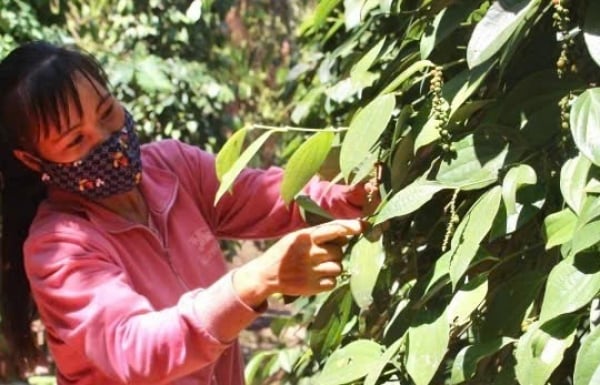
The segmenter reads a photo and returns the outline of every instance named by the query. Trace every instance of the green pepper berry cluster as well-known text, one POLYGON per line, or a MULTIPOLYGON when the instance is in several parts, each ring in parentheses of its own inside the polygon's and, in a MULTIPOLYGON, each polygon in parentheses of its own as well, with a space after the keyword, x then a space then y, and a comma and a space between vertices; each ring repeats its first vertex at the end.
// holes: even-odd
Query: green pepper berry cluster
POLYGON ((442 67, 437 66, 431 72, 432 79, 430 85, 430 91, 432 94, 432 116, 435 121, 436 129, 438 130, 441 141, 441 147, 444 153, 447 154, 453 150, 451 145, 452 141, 451 135, 448 129, 449 112, 448 103, 442 96, 443 74, 442 67))
POLYGON ((560 45, 561 51, 558 59, 556 63, 558 77, 562 78, 565 74, 567 70, 576 71, 576 69, 570 59, 570 50, 574 43, 573 38, 569 36, 569 27, 571 20, 569 10, 565 0, 551 0, 554 8, 553 16, 553 24, 562 38, 560 45))
POLYGON ((561 147, 567 144, 569 140, 570 136, 570 111, 571 103, 573 96, 571 92, 570 92, 558 101, 558 105, 560 109, 560 114, 561 136, 561 147))
POLYGON ((457 214, 456 205, 458 194, 460 190, 456 188, 449 203, 446 207, 448 208, 449 218, 443 240, 442 245, 442 252, 447 251, 452 236, 456 227, 460 221, 459 215, 457 214))

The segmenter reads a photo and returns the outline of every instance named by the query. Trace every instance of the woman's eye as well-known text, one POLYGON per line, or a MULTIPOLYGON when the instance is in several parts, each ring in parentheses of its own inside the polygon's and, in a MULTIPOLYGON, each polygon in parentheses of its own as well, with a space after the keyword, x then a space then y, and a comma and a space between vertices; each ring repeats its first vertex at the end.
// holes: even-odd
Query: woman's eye
POLYGON ((111 103, 109 107, 104 111, 101 117, 102 120, 106 120, 107 119, 111 116, 113 109, 113 103, 111 103))
POLYGON ((79 134, 78 134, 74 140, 69 143, 68 148, 74 147, 82 142, 84 138, 83 135, 79 134))

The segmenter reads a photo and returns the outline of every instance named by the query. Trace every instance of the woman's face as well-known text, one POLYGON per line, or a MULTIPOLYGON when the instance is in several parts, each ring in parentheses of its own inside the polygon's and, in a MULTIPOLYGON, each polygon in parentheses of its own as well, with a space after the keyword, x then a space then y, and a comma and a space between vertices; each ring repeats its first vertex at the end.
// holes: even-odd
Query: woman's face
POLYGON ((79 116, 74 100, 69 103, 69 119, 63 118, 61 120, 65 127, 49 127, 49 134, 40 136, 35 146, 39 156, 48 161, 59 163, 67 163, 82 159, 94 148, 103 142, 114 132, 119 130, 124 126, 125 114, 123 107, 104 87, 97 83, 92 84, 89 79, 77 73, 74 78, 76 88, 81 102, 82 110, 81 116, 79 116))

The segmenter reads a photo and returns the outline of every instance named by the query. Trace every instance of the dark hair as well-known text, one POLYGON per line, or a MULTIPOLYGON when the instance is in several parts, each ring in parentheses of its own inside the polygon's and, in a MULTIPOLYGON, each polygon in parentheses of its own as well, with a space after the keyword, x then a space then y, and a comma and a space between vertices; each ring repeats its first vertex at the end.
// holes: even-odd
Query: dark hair
POLYGON ((44 42, 31 42, 18 47, 0 62, 0 167, 3 182, 2 197, 2 273, 0 306, 2 326, 12 357, 19 363, 27 365, 37 355, 30 328, 36 312, 24 269, 22 248, 39 203, 46 197, 46 189, 38 174, 27 168, 13 156, 13 149, 21 149, 35 153, 35 143, 40 137, 48 135, 50 129, 69 126, 69 102, 74 102, 78 115, 82 114, 81 102, 75 84, 75 75, 82 75, 93 83, 108 88, 107 77, 98 62, 88 54, 77 50, 60 47, 44 42))

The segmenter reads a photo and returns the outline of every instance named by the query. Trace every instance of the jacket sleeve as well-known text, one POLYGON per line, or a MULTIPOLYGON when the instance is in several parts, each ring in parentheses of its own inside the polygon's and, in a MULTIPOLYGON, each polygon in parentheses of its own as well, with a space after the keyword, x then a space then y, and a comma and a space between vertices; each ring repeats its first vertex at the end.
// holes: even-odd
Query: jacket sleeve
POLYGON ((198 370, 215 361, 224 350, 229 347, 239 332, 259 315, 241 302, 234 292, 231 282, 231 274, 227 274, 208 288, 191 291, 183 295, 175 306, 159 310, 153 308, 147 299, 134 291, 127 275, 120 265, 109 257, 110 252, 79 235, 55 233, 30 237, 24 246, 26 270, 39 311, 46 326, 56 359, 69 370, 69 358, 78 353, 108 377, 127 384, 165 383, 198 370))
MULTIPOLYGON (((288 207, 283 201, 280 194, 283 172, 280 168, 272 167, 266 170, 252 169, 248 168, 242 171, 235 181, 231 191, 224 194, 215 207, 214 200, 219 187, 219 182, 216 175, 214 157, 196 147, 180 143, 177 148, 183 157, 187 171, 182 178, 195 188, 202 211, 214 230, 216 235, 223 238, 238 238, 253 239, 277 237, 306 226, 300 213, 299 206, 292 202, 288 207)), ((338 219, 357 218, 361 216, 361 204, 365 193, 360 189, 352 189, 348 186, 322 181, 315 177, 305 187, 303 192, 338 219)))

